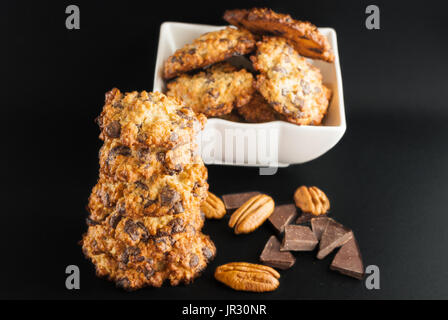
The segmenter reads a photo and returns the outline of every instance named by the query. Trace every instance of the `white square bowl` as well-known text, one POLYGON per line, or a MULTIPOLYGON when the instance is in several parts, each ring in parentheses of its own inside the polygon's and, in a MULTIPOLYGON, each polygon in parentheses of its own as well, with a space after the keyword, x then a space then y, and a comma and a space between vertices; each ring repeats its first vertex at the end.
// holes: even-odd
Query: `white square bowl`
MULTIPOLYGON (((208 119, 205 129, 199 137, 199 143, 203 160, 207 164, 214 164, 267 167, 281 167, 308 162, 319 157, 331 149, 342 137, 346 129, 346 125, 342 83, 339 61, 336 32, 331 28, 319 28, 320 32, 328 38, 335 57, 334 64, 316 60, 309 61, 321 70, 324 84, 332 90, 333 94, 327 114, 321 126, 300 126, 281 121, 255 124, 233 122, 221 119, 208 119)), ((226 26, 216 26, 174 22, 165 22, 161 25, 155 70, 153 91, 164 92, 166 87, 162 78, 163 66, 166 59, 178 49, 205 33, 221 29, 226 26)))

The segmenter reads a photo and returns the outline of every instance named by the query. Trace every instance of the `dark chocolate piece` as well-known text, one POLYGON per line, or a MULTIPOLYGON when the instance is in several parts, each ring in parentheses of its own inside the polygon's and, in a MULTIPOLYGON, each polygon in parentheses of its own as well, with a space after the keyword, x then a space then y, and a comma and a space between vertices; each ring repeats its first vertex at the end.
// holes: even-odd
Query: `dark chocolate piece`
POLYGON ((230 210, 238 208, 248 200, 254 196, 255 196, 261 193, 257 191, 253 191, 255 192, 238 193, 230 194, 223 195, 222 198, 225 205, 226 209, 230 210))
POLYGON ((281 251, 312 251, 316 246, 318 242, 314 234, 309 227, 305 226, 295 225, 289 225, 285 227, 285 233, 282 244, 280 248, 281 251))
POLYGON ((323 233, 328 224, 330 220, 331 219, 325 216, 324 216, 322 217, 316 217, 311 219, 311 223, 312 229, 318 241, 320 241, 323 233))
POLYGON ((302 211, 302 213, 297 219, 295 223, 298 224, 309 224, 312 218, 316 217, 316 216, 310 213, 303 213, 302 211))
POLYGON ((330 269, 337 271, 345 275, 353 277, 362 280, 364 276, 364 268, 361 255, 358 244, 353 236, 339 251, 335 256, 330 266, 330 269))
POLYGON ((282 205, 275 207, 274 211, 270 217, 269 216, 269 221, 279 234, 283 233, 286 225, 290 224, 291 222, 292 221, 296 218, 297 214, 296 206, 293 204, 289 204, 287 205, 282 205))
POLYGON ((262 263, 271 267, 280 269, 284 270, 289 268, 293 266, 295 262, 294 256, 289 252, 280 252, 280 243, 278 239, 273 234, 269 239, 264 248, 260 256, 260 260, 262 263))
POLYGON ((317 257, 319 259, 323 259, 336 248, 341 246, 348 242, 353 236, 353 232, 348 228, 330 218, 329 217, 329 221, 322 235, 320 243, 319 250, 317 257))

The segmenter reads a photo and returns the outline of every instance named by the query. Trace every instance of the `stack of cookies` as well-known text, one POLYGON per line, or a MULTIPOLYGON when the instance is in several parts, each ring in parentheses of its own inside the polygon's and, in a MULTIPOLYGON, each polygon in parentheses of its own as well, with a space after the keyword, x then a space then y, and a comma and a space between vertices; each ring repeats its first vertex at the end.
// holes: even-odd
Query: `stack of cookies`
POLYGON ((311 64, 309 59, 318 59, 330 63, 335 60, 328 40, 312 23, 296 20, 286 14, 280 14, 265 8, 254 8, 249 10, 241 9, 225 11, 224 19, 234 26, 207 33, 201 36, 177 51, 165 61, 163 75, 167 83, 167 95, 181 99, 197 113, 202 113, 208 117, 217 117, 232 121, 251 122, 255 123, 281 120, 300 125, 321 125, 327 112, 332 91, 324 85, 320 70, 311 64), (240 59, 238 63, 230 57, 250 55, 249 59, 240 59))
POLYGON ((161 286, 166 279, 173 285, 191 282, 215 255, 216 249, 209 237, 201 233, 204 219, 200 211, 200 206, 207 194, 207 170, 196 150, 195 137, 205 124, 205 116, 198 115, 175 99, 167 97, 161 93, 135 92, 123 94, 116 88, 106 94, 105 106, 98 120, 101 131, 100 137, 104 142, 99 154, 100 162, 99 179, 90 196, 88 207, 90 215, 87 219, 88 229, 82 240, 84 254, 94 263, 98 275, 106 277, 125 289, 135 289, 145 286, 161 286))

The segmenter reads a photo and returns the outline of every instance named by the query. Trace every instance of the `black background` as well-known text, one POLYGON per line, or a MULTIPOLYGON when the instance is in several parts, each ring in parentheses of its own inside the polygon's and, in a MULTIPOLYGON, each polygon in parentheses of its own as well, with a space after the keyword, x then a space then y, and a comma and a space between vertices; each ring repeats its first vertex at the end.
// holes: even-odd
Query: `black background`
POLYGON ((1 263, 0 298, 63 298, 226 299, 363 299, 448 298, 447 211, 448 186, 447 111, 447 12, 440 1, 330 1, 228 1, 224 2, 120 1, 8 1, 1 4, 2 63, 1 172, 2 217, 0 237, 1 263), (95 277, 92 264, 84 259, 78 242, 85 231, 85 204, 98 175, 99 131, 93 120, 101 111, 105 92, 116 85, 121 91, 151 89, 160 24, 165 21, 175 21, 223 25, 222 14, 225 9, 254 6, 267 6, 321 26, 333 27, 337 31, 347 117, 347 132, 339 144, 322 157, 309 163, 281 169, 274 176, 259 176, 257 169, 208 165, 211 190, 218 194, 254 190, 269 193, 279 204, 291 202, 295 188, 303 184, 320 186, 330 196, 333 216, 354 230, 362 251, 365 265, 378 265, 381 272, 381 290, 366 290, 364 283, 328 270, 331 258, 319 261, 310 253, 297 254, 297 263, 293 268, 282 273, 281 286, 276 292, 261 295, 233 291, 213 280, 213 270, 220 264, 237 260, 257 262, 259 253, 272 232, 268 223, 251 235, 234 236, 224 221, 209 221, 204 229, 216 243, 219 252, 217 258, 194 284, 175 288, 145 289, 130 293, 115 288, 113 284, 95 277), (377 4, 381 11, 381 30, 369 31, 364 27, 367 4, 377 4), (65 7, 70 4, 78 4, 81 11, 81 30, 65 29, 65 7), (65 287, 65 267, 71 264, 79 265, 81 272, 81 289, 69 291, 65 287))

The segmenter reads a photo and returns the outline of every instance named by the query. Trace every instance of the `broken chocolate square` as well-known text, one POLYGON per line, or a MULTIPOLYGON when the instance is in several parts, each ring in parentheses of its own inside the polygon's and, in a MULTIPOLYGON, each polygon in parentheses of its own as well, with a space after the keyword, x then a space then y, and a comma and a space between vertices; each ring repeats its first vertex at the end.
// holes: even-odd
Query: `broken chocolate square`
POLYGON ((318 241, 320 241, 323 233, 330 220, 330 218, 329 218, 325 216, 321 217, 311 218, 311 226, 314 233, 318 241))
POLYGON ((275 207, 274 211, 270 217, 269 216, 269 220, 272 225, 276 230, 278 234, 280 234, 284 232, 285 226, 289 224, 294 220, 297 215, 297 211, 295 205, 293 204, 289 204, 287 205, 282 205, 275 207))
POLYGON ((248 200, 254 196, 255 196, 261 193, 257 191, 253 191, 255 192, 238 193, 230 194, 223 195, 222 198, 225 205, 226 209, 230 210, 234 209, 238 209, 242 205, 248 200))
POLYGON ((280 243, 276 236, 271 236, 265 246, 260 256, 260 261, 264 264, 276 268, 284 270, 289 268, 293 266, 295 262, 294 256, 289 252, 280 252, 280 243))
POLYGON ((330 266, 330 269, 334 270, 346 275, 362 280, 364 276, 364 268, 361 255, 358 244, 354 237, 346 243, 342 247, 335 256, 330 266))
POLYGON ((309 227, 305 226, 295 225, 289 225, 285 227, 285 233, 282 244, 280 248, 281 251, 312 251, 316 246, 318 242, 314 234, 309 227))
POLYGON ((348 242, 353 236, 353 232, 348 228, 330 218, 329 217, 329 221, 322 235, 320 243, 319 250, 317 257, 319 259, 323 259, 336 248, 341 246, 348 242))

